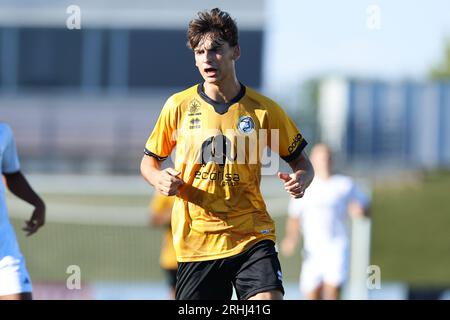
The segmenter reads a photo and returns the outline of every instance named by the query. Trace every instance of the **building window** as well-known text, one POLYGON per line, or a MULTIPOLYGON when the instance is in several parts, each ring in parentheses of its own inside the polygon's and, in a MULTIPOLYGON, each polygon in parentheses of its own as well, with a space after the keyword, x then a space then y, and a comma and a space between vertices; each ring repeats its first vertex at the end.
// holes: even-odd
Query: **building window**
POLYGON ((21 28, 19 34, 19 55, 18 78, 18 86, 26 88, 51 87, 80 87, 81 81, 81 32, 77 30, 71 30, 51 28, 21 28))

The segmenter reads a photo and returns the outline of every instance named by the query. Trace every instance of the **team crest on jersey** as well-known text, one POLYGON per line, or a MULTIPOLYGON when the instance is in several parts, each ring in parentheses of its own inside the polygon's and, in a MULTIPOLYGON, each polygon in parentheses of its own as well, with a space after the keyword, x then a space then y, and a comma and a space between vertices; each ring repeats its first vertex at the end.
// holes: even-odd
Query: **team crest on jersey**
POLYGON ((190 102, 189 107, 188 115, 191 116, 197 115, 201 115, 200 110, 200 106, 201 106, 200 102, 196 99, 195 98, 190 102))
POLYGON ((242 116, 239 120, 237 126, 238 130, 242 133, 244 134, 248 134, 252 133, 255 129, 255 124, 253 120, 250 116, 242 116))

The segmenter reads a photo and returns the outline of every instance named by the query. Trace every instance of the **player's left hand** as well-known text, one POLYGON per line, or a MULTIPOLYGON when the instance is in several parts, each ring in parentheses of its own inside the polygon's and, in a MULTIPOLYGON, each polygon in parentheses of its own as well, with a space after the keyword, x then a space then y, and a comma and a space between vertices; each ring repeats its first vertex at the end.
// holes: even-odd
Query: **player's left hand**
POLYGON ((36 206, 32 214, 31 218, 27 221, 26 220, 26 225, 22 230, 26 232, 27 232, 26 236, 29 236, 35 233, 38 229, 44 225, 45 221, 45 205, 41 204, 43 205, 36 206))
POLYGON ((304 175, 300 173, 295 172, 290 174, 281 172, 278 172, 278 176, 284 183, 285 190, 294 198, 302 198, 305 192, 306 184, 304 180, 304 175))

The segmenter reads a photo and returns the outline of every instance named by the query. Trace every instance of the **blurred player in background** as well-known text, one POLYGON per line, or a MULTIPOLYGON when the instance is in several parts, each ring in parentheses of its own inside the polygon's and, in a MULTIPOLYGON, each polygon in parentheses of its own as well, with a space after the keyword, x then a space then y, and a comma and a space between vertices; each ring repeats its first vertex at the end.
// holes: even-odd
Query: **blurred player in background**
POLYGON ((162 242, 160 257, 160 265, 166 274, 166 275, 170 289, 170 299, 175 299, 176 274, 177 272, 177 262, 175 252, 173 245, 173 240, 171 226, 171 217, 172 209, 175 198, 163 195, 159 193, 155 193, 149 205, 150 217, 151 226, 166 228, 162 242))
POLYGON ((188 30, 188 46, 194 51, 195 63, 204 81, 170 97, 164 106, 154 129, 147 141, 141 167, 142 176, 160 193, 176 197, 172 217, 174 243, 178 264, 176 299, 231 299, 234 286, 238 299, 282 299, 284 292, 281 268, 275 246, 275 225, 268 212, 260 191, 262 147, 255 155, 255 161, 251 162, 248 150, 261 145, 268 146, 289 163, 294 173, 277 173, 291 197, 302 197, 313 177, 313 169, 303 149, 307 144, 294 123, 279 105, 239 82, 236 76, 235 64, 241 55, 236 23, 227 13, 217 9, 201 12, 190 22, 188 30), (161 162, 170 156, 176 145, 174 168, 161 169, 161 162), (279 138, 271 145, 272 139, 260 138, 261 129, 279 138), (243 148, 236 143, 237 138, 247 141, 243 148), (251 145, 248 139, 251 135, 256 139, 251 145), (244 155, 238 162, 237 154, 244 155))
POLYGON ((315 177, 304 197, 300 199, 291 199, 289 206, 289 216, 286 226, 286 236, 281 245, 281 252, 285 255, 289 256, 293 254, 301 231, 303 238, 303 260, 300 278, 300 289, 307 299, 323 299, 334 300, 339 298, 341 287, 347 278, 349 269, 349 248, 350 244, 349 233, 347 226, 347 214, 354 218, 368 215, 369 199, 358 189, 353 180, 349 177, 332 173, 332 164, 331 151, 327 145, 319 144, 314 147, 311 152, 311 159, 315 173, 315 177))
MULTIPOLYGON (((5 184, 0 182, 0 299, 21 300, 28 300, 32 299, 32 287, 31 280, 27 271, 24 259, 19 247, 14 230, 9 221, 6 204, 5 191, 5 184)), ((23 229, 29 236, 35 233, 45 222, 45 204, 38 195, 34 192, 21 172, 13 134, 11 129, 6 123, 0 123, 0 161, 2 173, 8 188, 14 195, 32 205, 34 210, 30 219, 23 229)))

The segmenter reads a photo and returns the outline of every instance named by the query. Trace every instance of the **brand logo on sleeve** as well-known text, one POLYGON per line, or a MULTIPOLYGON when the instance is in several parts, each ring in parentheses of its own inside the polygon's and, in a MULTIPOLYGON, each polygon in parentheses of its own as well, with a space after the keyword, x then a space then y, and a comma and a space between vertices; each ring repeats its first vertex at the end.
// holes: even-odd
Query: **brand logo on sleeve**
POLYGON ((288 147, 288 151, 290 154, 297 149, 297 147, 299 144, 303 139, 301 134, 299 133, 294 139, 290 146, 288 147))

